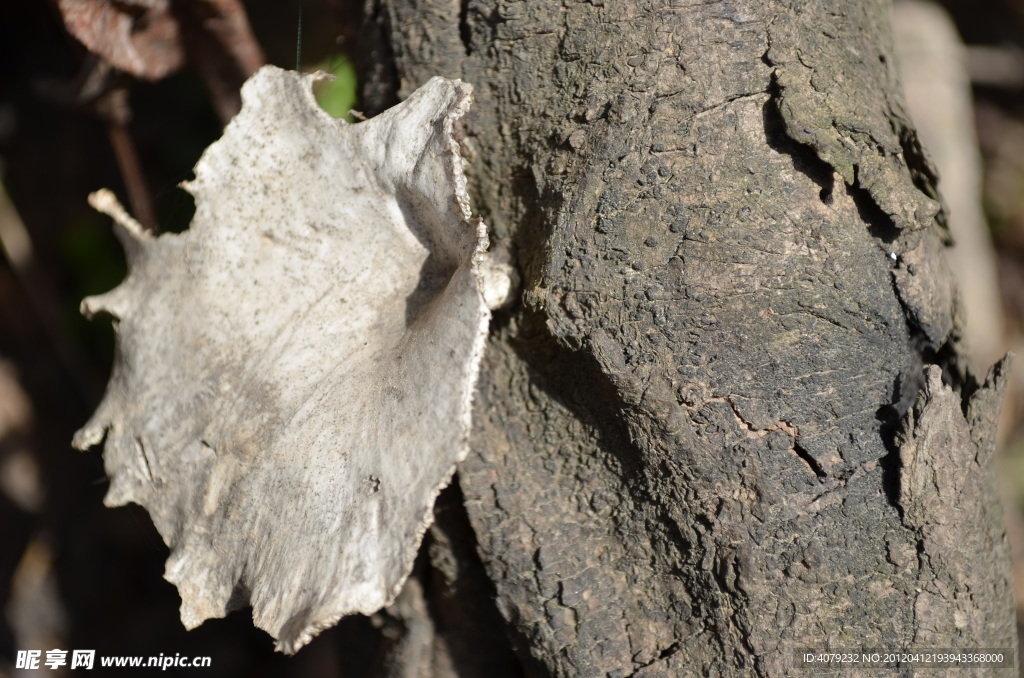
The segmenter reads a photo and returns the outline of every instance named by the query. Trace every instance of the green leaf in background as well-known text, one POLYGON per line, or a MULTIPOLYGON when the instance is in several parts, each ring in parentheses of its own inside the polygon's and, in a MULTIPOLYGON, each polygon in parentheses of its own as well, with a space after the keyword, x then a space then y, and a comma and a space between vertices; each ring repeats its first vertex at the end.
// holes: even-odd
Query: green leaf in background
POLYGON ((346 54, 338 54, 317 65, 316 69, 331 73, 336 79, 332 81, 320 81, 314 88, 316 99, 321 108, 334 117, 346 119, 352 123, 353 119, 348 113, 355 105, 357 100, 356 91, 356 73, 353 63, 346 54))

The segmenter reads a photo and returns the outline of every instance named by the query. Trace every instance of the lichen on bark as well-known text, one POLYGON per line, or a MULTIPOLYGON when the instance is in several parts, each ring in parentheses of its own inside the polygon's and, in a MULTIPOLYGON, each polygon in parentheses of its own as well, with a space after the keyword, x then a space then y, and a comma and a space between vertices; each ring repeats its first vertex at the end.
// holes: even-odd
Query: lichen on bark
POLYGON ((118 349, 109 387, 96 412, 74 439, 80 450, 103 443, 105 467, 111 480, 105 503, 115 506, 133 502, 145 507, 171 552, 164 575, 182 595, 181 620, 189 628, 251 603, 254 621, 291 654, 347 613, 373 614, 394 600, 413 565, 423 534, 431 524, 434 501, 468 451, 472 394, 490 316, 485 304, 480 257, 486 242, 486 228, 471 214, 453 128, 470 105, 470 86, 437 77, 390 112, 354 126, 328 116, 313 99, 312 82, 319 78, 265 66, 243 86, 243 110, 202 157, 187 188, 196 199, 196 214, 188 232, 152 237, 127 216, 108 192, 95 195, 94 204, 116 218, 131 268, 127 280, 107 294, 83 301, 84 312, 114 317, 118 349))

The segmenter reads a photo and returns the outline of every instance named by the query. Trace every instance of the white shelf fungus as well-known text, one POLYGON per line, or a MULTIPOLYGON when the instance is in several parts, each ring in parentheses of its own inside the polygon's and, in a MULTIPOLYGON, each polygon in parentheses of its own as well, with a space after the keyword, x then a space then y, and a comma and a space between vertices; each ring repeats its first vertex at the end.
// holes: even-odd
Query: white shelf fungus
POLYGON ((145 507, 171 550, 165 577, 179 588, 183 623, 189 628, 250 602, 255 623, 278 639, 278 648, 292 653, 346 613, 373 613, 391 602, 408 575, 437 496, 467 452, 471 400, 489 318, 481 287, 480 259, 486 244, 485 228, 470 212, 453 125, 470 106, 470 85, 435 77, 403 103, 367 122, 349 125, 319 110, 311 93, 312 77, 265 66, 244 85, 242 111, 201 158, 187 187, 196 199, 196 214, 188 232, 150 237, 106 193, 94 195, 94 204, 116 218, 131 268, 127 279, 112 292, 82 302, 86 315, 104 312, 116 318, 117 356, 106 396, 73 443, 82 450, 105 441, 104 457, 111 484, 104 502, 112 506, 135 502, 145 507))

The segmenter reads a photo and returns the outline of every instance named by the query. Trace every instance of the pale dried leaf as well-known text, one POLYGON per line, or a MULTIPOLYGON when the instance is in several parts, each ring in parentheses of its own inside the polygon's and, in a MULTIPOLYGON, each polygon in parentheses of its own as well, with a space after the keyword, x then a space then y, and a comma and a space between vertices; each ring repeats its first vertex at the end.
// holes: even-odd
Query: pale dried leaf
POLYGON ((317 107, 311 93, 312 78, 266 66, 244 85, 242 111, 200 161, 187 188, 196 197, 197 213, 188 232, 151 238, 120 215, 131 273, 113 292, 83 302, 85 313, 107 312, 117 318, 118 352, 107 396, 74 441, 81 449, 105 440, 105 464, 112 483, 105 501, 111 506, 134 502, 144 505, 172 551, 165 575, 181 592, 183 622, 190 628, 250 601, 256 623, 277 638, 279 648, 291 652, 349 612, 372 613, 391 602, 409 573, 436 496, 467 451, 471 398, 489 316, 480 289, 479 259, 486 240, 483 224, 471 217, 452 126, 470 105, 470 86, 436 77, 400 105, 358 126, 333 119, 317 107))

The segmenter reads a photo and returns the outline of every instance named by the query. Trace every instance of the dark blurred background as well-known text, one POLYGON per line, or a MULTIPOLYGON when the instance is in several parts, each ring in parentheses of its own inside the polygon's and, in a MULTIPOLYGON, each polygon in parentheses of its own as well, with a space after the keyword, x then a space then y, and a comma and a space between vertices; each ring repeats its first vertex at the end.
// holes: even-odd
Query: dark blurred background
MULTIPOLYGON (((99 655, 210 655, 211 668, 171 670, 177 675, 230 676, 362 676, 379 647, 379 620, 358 617, 345 620, 291 658, 274 653, 269 636, 253 628, 246 609, 186 633, 178 620, 177 590, 162 578, 167 551, 142 508, 103 508, 107 483, 99 452, 73 452, 68 441, 92 412, 103 391, 114 348, 109 322, 86 322, 77 311, 82 297, 107 291, 121 281, 126 265, 107 218, 87 207, 86 195, 108 186, 143 224, 168 232, 186 229, 195 206, 178 186, 237 106, 237 84, 262 61, 290 68, 331 70, 338 78, 318 93, 323 107, 336 116, 358 107, 351 56, 358 60, 358 13, 347 0, 173 0, 6 0, 0 3, 0 316, 0 608, 0 678, 17 675, 14 663, 16 649, 95 649, 99 655)), ((1024 0, 946 0, 942 5, 898 1, 895 16, 909 108, 939 169, 957 243, 949 262, 962 287, 972 361, 980 373, 1009 349, 1024 347, 1024 0)), ((1019 358, 1001 427, 1003 496, 1016 555, 1024 554, 1024 360, 1019 358)), ((1024 576, 1017 576, 1017 610, 1024 609, 1024 576)))
MULTIPOLYGON (((355 23, 347 7, 318 0, 279 0, 246 4, 253 45, 232 34, 227 38, 243 44, 207 45, 204 54, 175 55, 173 49, 143 53, 154 79, 117 74, 69 34, 57 1, 0 2, 0 346, 0 608, 0 677, 13 675, 16 649, 50 649, 96 649, 98 654, 211 656, 211 668, 169 670, 177 675, 230 676, 359 676, 363 655, 376 651, 370 619, 354 618, 325 633, 292 659, 274 652, 271 638, 253 627, 247 609, 187 633, 177 619, 177 590, 162 578, 167 551, 144 510, 137 507, 107 509, 101 504, 107 485, 100 454, 72 451, 70 437, 89 417, 103 391, 114 349, 109 321, 87 322, 77 312, 81 297, 109 290, 123 279, 126 264, 108 219, 87 207, 87 194, 109 186, 140 220, 148 208, 163 231, 185 230, 194 210, 192 198, 176 185, 187 178, 203 150, 221 134, 223 109, 232 103, 217 87, 236 85, 254 44, 267 62, 290 68, 331 70, 338 79, 319 93, 322 105, 337 116, 354 106, 354 72, 346 54, 355 23), (145 193, 142 206, 132 191, 145 193)), ((177 18, 183 42, 205 28, 203 15, 177 18)), ((105 8, 137 20, 146 4, 104 2, 105 8)), ((114 41, 117 25, 107 25, 99 38, 114 41)), ((70 674, 68 667, 40 670, 50 675, 70 674)), ((219 10, 234 11, 231 3, 213 3, 219 10)))

